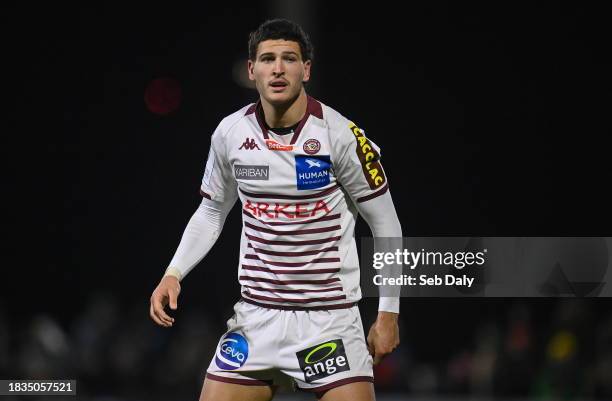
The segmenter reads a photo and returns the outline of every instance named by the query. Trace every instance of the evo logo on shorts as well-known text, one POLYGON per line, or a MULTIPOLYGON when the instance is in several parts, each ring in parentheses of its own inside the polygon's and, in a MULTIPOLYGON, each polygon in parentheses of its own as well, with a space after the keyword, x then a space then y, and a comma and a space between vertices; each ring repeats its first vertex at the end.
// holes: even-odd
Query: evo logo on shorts
POLYGON ((231 332, 223 337, 217 350, 215 357, 215 362, 220 369, 227 370, 235 370, 243 366, 248 357, 249 347, 247 340, 240 334, 233 332, 231 332))
POLYGON ((306 383, 310 383, 316 380, 327 377, 336 373, 350 370, 348 360, 345 351, 343 343, 341 339, 337 339, 316 345, 296 353, 301 370, 303 371, 306 383))
POLYGON ((300 190, 314 189, 324 187, 330 183, 330 173, 332 164, 329 155, 323 156, 315 156, 295 155, 296 169, 297 189, 300 190))

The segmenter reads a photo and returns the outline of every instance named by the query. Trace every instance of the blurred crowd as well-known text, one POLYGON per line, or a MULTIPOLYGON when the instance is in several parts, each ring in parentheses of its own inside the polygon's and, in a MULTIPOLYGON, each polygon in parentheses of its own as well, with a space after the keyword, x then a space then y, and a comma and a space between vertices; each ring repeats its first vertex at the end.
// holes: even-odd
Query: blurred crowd
MULTIPOLYGON (((402 321, 402 345, 375 370, 378 392, 408 393, 414 396, 465 395, 493 398, 524 397, 531 399, 612 399, 612 310, 594 313, 588 302, 578 299, 550 299, 544 318, 534 313, 529 301, 500 303, 493 313, 484 313, 477 326, 457 327, 451 332, 429 332, 430 343, 411 341, 409 334, 418 330, 427 331, 431 328, 402 321), (428 357, 428 348, 446 340, 453 341, 452 351, 441 357, 428 357)), ((180 323, 170 330, 158 328, 148 319, 148 305, 141 303, 126 306, 110 293, 94 295, 67 324, 47 315, 31 316, 14 323, 0 303, 0 378, 25 378, 34 379, 69 378, 78 380, 79 395, 94 394, 98 396, 144 397, 148 399, 160 399, 179 395, 192 400, 199 392, 205 370, 214 352, 219 336, 224 332, 224 322, 211 318, 209 313, 192 305, 181 307, 180 323)))

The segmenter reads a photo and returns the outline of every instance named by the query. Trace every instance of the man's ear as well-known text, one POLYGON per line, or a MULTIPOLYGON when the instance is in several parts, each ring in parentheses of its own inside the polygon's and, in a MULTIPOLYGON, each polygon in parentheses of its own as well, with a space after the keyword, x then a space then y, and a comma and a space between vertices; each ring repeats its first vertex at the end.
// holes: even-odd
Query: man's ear
POLYGON ((303 62, 304 66, 304 73, 303 82, 308 82, 310 78, 310 77, 312 62, 311 60, 310 60, 303 62))
POLYGON ((255 79, 253 71, 254 66, 254 62, 253 61, 249 59, 247 62, 248 76, 249 80, 254 81, 255 79))

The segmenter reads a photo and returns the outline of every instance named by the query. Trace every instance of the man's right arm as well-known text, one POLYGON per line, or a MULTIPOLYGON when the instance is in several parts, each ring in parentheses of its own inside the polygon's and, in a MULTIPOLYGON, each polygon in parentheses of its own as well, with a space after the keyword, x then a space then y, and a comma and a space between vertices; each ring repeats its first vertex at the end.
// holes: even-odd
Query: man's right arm
POLYGON ((171 276, 175 277, 180 281, 190 272, 209 251, 216 241, 220 234, 227 216, 237 198, 226 199, 223 203, 203 198, 201 203, 187 225, 177 249, 168 267, 164 276, 171 276))
POLYGON ((150 317, 159 325, 165 327, 171 327, 174 321, 163 309, 168 303, 173 311, 178 308, 177 301, 180 290, 180 281, 200 262, 213 246, 220 234, 227 216, 236 201, 236 197, 228 198, 223 202, 214 201, 204 198, 187 225, 177 249, 161 281, 151 296, 150 317))
POLYGON ((165 327, 170 327, 174 321, 163 309, 168 303, 174 311, 177 307, 177 300, 180 289, 180 282, 187 274, 205 256, 215 243, 221 231, 227 215, 238 197, 237 190, 237 185, 228 161, 222 126, 222 121, 211 138, 211 144, 201 185, 200 192, 203 197, 201 204, 188 223, 178 247, 161 281, 151 296, 150 316, 158 324, 165 327))

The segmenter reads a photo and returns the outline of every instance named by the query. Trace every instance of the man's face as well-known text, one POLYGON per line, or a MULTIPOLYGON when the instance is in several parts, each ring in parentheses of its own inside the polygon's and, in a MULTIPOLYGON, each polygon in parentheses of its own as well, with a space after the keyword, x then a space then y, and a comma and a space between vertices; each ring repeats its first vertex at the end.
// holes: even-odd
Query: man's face
POLYGON ((248 65, 249 79, 255 81, 256 87, 261 97, 271 104, 282 104, 297 98, 303 86, 303 82, 307 82, 310 77, 311 61, 303 62, 299 44, 296 42, 280 39, 262 41, 258 46, 255 61, 249 60, 248 65))

